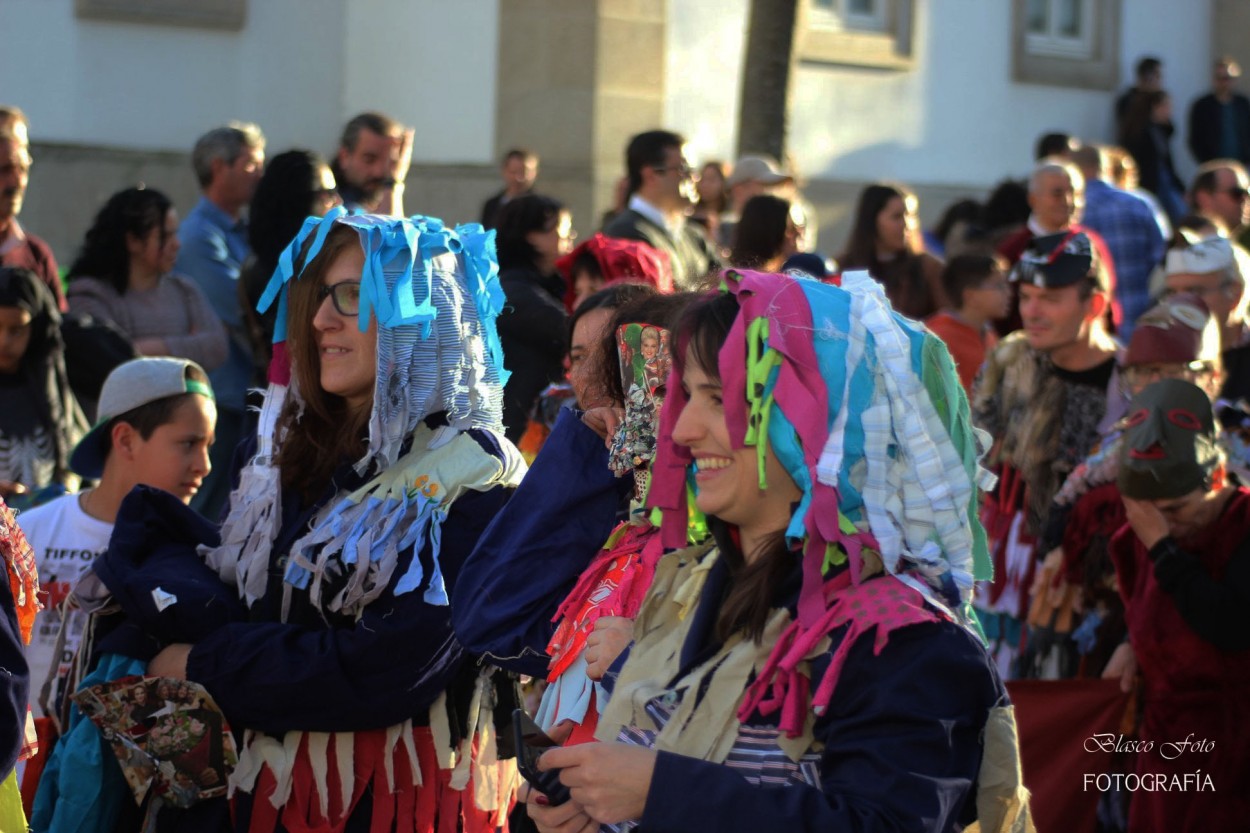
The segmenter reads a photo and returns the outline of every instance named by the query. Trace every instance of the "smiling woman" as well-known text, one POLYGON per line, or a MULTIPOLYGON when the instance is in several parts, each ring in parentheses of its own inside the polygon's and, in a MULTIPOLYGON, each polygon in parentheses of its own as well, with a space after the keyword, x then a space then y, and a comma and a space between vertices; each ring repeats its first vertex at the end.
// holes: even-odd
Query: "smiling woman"
POLYGON ((695 504, 704 514, 714 542, 672 551, 658 561, 653 582, 632 629, 635 637, 598 725, 598 742, 548 750, 538 767, 558 771, 573 799, 555 808, 532 802, 528 809, 543 831, 584 829, 601 822, 617 829, 775 831, 887 828, 955 831, 978 819, 983 830, 1012 829, 1028 815, 1004 688, 969 623, 972 576, 986 566, 976 518, 977 444, 968 425, 966 401, 945 349, 930 333, 907 326, 891 313, 882 288, 866 275, 848 276, 843 288, 785 276, 730 272, 723 274, 724 292, 690 306, 675 333, 676 360, 662 417, 649 504, 663 512, 661 532, 668 546, 681 547, 687 538, 688 472, 694 470, 695 504), (983 759, 1007 764, 994 784, 978 777, 983 759))

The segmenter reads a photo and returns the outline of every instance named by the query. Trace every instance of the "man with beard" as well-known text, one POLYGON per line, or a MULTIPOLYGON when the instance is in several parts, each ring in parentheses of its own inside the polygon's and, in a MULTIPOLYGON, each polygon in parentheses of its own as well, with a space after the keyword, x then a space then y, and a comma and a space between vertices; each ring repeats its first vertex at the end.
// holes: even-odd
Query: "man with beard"
POLYGON ((332 168, 344 205, 349 209, 362 209, 367 212, 400 217, 405 216, 403 201, 405 179, 410 166, 414 131, 379 112, 365 112, 351 119, 345 126, 332 168))

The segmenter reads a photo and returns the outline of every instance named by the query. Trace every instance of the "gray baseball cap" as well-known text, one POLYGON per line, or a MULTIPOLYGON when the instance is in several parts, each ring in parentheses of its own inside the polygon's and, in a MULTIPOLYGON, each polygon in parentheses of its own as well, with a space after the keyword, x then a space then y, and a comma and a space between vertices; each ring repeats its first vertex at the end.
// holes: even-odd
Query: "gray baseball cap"
POLYGON ((162 399, 193 392, 214 400, 212 388, 207 382, 187 377, 189 367, 204 372, 196 363, 186 359, 170 357, 144 357, 125 362, 114 369, 104 382, 98 404, 97 422, 75 447, 70 458, 70 468, 82 477, 97 478, 102 476, 111 440, 106 428, 113 419, 142 406, 162 399))
POLYGON ((729 188, 748 182, 759 182, 766 185, 773 185, 783 182, 793 181, 793 177, 780 168, 776 161, 768 157, 756 155, 749 155, 741 158, 735 163, 726 184, 729 188))

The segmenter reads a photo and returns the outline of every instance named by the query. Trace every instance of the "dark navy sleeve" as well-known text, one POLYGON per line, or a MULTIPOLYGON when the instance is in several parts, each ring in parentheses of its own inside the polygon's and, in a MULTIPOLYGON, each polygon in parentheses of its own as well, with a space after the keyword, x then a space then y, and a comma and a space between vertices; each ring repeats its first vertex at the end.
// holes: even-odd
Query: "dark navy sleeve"
POLYGON ((815 831, 956 831, 975 818, 975 785, 982 755, 981 736, 990 708, 1007 697, 982 648, 959 626, 947 622, 910 626, 894 632, 880 655, 873 656, 871 636, 859 639, 851 649, 826 716, 816 721, 814 738, 825 745, 820 759, 821 786, 753 787, 730 767, 659 751, 640 828, 652 833, 673 833, 692 830, 740 831, 747 833, 815 831))
POLYGON ((608 468, 607 452, 602 439, 581 421, 579 413, 564 409, 533 464, 507 506, 487 529, 464 568, 451 599, 456 636, 471 654, 484 657, 504 668, 537 677, 546 677, 548 658, 544 650, 554 632, 553 616, 579 576, 605 542, 615 522, 617 508, 633 484, 632 477, 616 478, 608 468))
POLYGON ((0 589, 0 779, 7 776, 14 766, 23 745, 30 679, 13 598, 10 589, 11 581, 7 561, 0 555, 0 563, 4 563, 3 585, 0 589))
MULTIPOLYGON (((275 734, 291 730, 352 731, 386 727, 423 714, 445 688, 467 656, 452 633, 450 607, 427 604, 420 589, 397 596, 390 590, 367 606, 354 627, 317 629, 282 623, 235 623, 223 627, 194 646, 187 661, 187 677, 206 686, 236 728, 251 728, 275 734)), ((470 492, 454 501, 442 526, 439 562, 451 585, 485 527, 507 500, 512 490, 500 487, 487 492, 470 492)), ((406 571, 408 561, 402 558, 392 578, 392 589, 406 571)), ((429 564, 430 544, 420 556, 429 564)))

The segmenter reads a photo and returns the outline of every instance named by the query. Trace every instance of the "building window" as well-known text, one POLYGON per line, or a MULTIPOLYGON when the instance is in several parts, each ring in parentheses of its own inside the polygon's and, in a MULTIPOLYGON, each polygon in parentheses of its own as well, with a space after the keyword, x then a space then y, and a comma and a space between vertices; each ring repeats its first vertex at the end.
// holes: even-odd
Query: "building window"
POLYGON ((1026 10, 1025 43, 1028 53, 1080 59, 1089 59, 1093 53, 1094 7, 1092 0, 1028 0, 1026 10))
POLYGON ((799 59, 812 62, 906 69, 912 67, 912 0, 806 0, 798 40, 799 59))
POLYGON ((1121 23, 1121 0, 1013 0, 1013 78, 1018 82, 1095 89, 1114 90, 1119 83, 1118 61, 1121 23))
POLYGON ((133 23, 188 26, 198 28, 221 29, 237 31, 243 28, 246 18, 247 0, 75 0, 75 14, 80 19, 133 23))
POLYGON ((885 0, 811 0, 810 25, 822 28, 851 31, 885 32, 886 28, 885 0))

